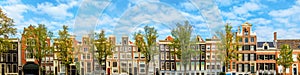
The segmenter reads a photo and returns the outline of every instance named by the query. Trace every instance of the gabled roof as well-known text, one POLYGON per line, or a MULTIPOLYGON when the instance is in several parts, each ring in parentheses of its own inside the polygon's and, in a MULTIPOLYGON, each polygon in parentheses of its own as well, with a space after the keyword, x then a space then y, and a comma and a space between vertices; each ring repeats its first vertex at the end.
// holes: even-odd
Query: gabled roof
POLYGON ((168 36, 164 39, 167 41, 172 41, 174 39, 170 36, 168 36))
POLYGON ((197 35, 196 38, 197 42, 204 42, 204 41, 200 35, 197 35))

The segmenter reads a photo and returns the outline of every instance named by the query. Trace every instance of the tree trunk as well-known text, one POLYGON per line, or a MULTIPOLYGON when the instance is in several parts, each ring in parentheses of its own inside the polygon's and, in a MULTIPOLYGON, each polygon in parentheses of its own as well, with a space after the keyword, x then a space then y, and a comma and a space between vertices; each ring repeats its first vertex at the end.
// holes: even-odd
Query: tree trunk
POLYGON ((42 75, 41 70, 42 72, 41 68, 41 64, 42 65, 40 60, 42 59, 40 59, 38 62, 39 66, 38 64, 39 68, 37 69, 39 69, 38 73, 40 74, 38 75, 42 75))
POLYGON ((283 75, 286 75, 286 69, 287 68, 283 67, 283 75))
POLYGON ((100 75, 102 75, 102 67, 101 63, 99 63, 100 65, 100 75))
POLYGON ((150 62, 146 63, 146 75, 148 75, 148 74, 149 70, 148 72, 149 68, 149 63, 150 62))
POLYGON ((225 73, 228 72, 228 64, 225 60, 225 73))
POLYGON ((69 75, 69 64, 68 64, 66 65, 65 66, 65 70, 66 68, 65 73, 67 75, 69 75))
POLYGON ((186 73, 187 65, 184 65, 184 74, 182 75, 186 75, 186 73))

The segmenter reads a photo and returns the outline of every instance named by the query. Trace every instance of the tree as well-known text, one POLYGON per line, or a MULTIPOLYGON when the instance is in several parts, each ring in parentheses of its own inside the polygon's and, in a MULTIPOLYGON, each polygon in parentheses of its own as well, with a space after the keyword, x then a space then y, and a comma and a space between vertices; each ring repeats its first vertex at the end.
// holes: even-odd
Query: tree
POLYGON ((292 65, 294 61, 293 60, 293 53, 292 55, 293 49, 291 49, 291 47, 289 45, 285 44, 283 45, 281 45, 280 55, 279 56, 276 60, 277 64, 283 66, 283 74, 285 75, 286 73, 286 68, 288 68, 292 65))
POLYGON ((178 49, 175 52, 175 53, 179 58, 180 59, 182 64, 184 67, 184 74, 186 74, 186 70, 187 66, 190 62, 191 57, 197 54, 199 52, 194 52, 196 51, 191 48, 191 46, 196 43, 194 41, 192 38, 192 34, 193 28, 189 23, 190 22, 186 21, 185 20, 184 25, 183 25, 179 23, 177 23, 175 28, 172 29, 171 34, 174 38, 172 42, 171 47, 176 48, 174 49, 178 49))
POLYGON ((153 27, 145 26, 144 29, 144 34, 140 31, 134 34, 135 43, 138 48, 142 54, 147 58, 145 58, 146 60, 146 75, 148 75, 149 66, 149 62, 151 61, 153 56, 154 56, 156 48, 156 38, 158 37, 157 32, 157 30, 153 27))
POLYGON ((8 39, 8 36, 11 35, 15 35, 17 31, 16 32, 16 28, 13 27, 16 26, 12 23, 14 23, 13 19, 10 18, 6 16, 6 15, 2 10, 0 7, 0 26, 1 24, 0 31, 0 37, 4 37, 5 38, 0 38, 0 53, 7 51, 7 49, 8 45, 9 45, 11 44, 8 39))
POLYGON ((97 59, 100 66, 100 71, 102 71, 102 63, 106 63, 105 62, 108 56, 113 54, 112 50, 114 46, 111 42, 112 41, 108 41, 106 37, 105 39, 105 34, 103 30, 102 29, 101 33, 95 33, 97 38, 94 42, 95 44, 96 49, 96 53, 95 55, 97 59))
POLYGON ((23 33, 23 37, 24 37, 26 38, 22 41, 25 42, 30 43, 32 44, 28 45, 26 50, 29 50, 32 54, 31 58, 32 57, 34 57, 37 62, 38 62, 39 68, 39 74, 41 74, 41 64, 42 66, 41 62, 43 61, 42 59, 52 52, 52 50, 50 46, 49 42, 46 42, 49 40, 50 42, 50 37, 52 36, 52 32, 48 32, 47 29, 44 24, 39 24, 37 28, 35 28, 35 27, 31 25, 27 28, 24 29, 23 33))
POLYGON ((73 41, 70 37, 70 34, 68 32, 68 26, 65 26, 64 24, 63 29, 64 30, 59 30, 59 35, 58 42, 59 40, 58 47, 57 47, 59 51, 60 49, 60 53, 58 54, 58 58, 62 58, 60 59, 62 63, 65 67, 65 75, 69 75, 69 72, 70 64, 73 63, 73 52, 74 50, 72 46, 73 46, 73 41))
POLYGON ((231 31, 232 27, 231 25, 227 23, 225 26, 225 31, 220 31, 216 32, 219 38, 220 38, 220 42, 217 44, 219 52, 217 53, 219 58, 224 60, 220 60, 223 62, 224 62, 225 68, 225 72, 228 72, 230 61, 234 59, 238 59, 239 58, 238 56, 238 52, 237 50, 240 45, 239 46, 239 41, 238 41, 240 38, 236 36, 236 34, 235 33, 231 31))

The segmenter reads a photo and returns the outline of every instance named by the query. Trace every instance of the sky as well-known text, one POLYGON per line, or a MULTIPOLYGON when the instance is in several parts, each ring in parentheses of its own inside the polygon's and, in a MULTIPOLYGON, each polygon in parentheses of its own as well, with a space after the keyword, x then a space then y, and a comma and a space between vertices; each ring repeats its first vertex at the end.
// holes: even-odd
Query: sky
POLYGON ((144 26, 151 26, 156 28, 159 35, 158 40, 162 40, 166 37, 170 35, 171 29, 175 27, 178 24, 184 24, 184 21, 188 21, 194 27, 193 36, 200 35, 203 39, 210 38, 215 34, 214 32, 221 30, 226 23, 230 23, 233 27, 233 31, 236 31, 238 26, 246 22, 252 23, 252 30, 256 33, 258 41, 273 41, 273 32, 277 32, 277 39, 299 39, 300 37, 300 14, 300 0, 288 0, 290 1, 282 0, 0 0, 0 7, 10 18, 14 19, 16 27, 18 30, 18 34, 13 37, 20 37, 21 34, 24 28, 30 25, 45 24, 49 31, 54 32, 55 37, 58 37, 58 31, 61 30, 63 25, 69 26, 70 35, 76 35, 79 40, 81 36, 96 32, 105 31, 107 35, 114 35, 118 38, 125 35, 132 39, 133 33, 143 29, 144 26))

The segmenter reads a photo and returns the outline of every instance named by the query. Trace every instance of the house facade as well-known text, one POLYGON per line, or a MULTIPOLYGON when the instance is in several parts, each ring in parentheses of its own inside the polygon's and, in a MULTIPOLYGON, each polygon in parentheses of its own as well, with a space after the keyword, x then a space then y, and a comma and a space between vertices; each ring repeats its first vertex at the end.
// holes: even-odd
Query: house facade
POLYGON ((22 66, 21 63, 22 62, 18 59, 21 57, 19 57, 21 53, 20 44, 20 40, 16 38, 9 38, 9 40, 11 44, 8 46, 7 51, 4 52, 0 54, 0 74, 3 75, 16 75, 21 74, 21 71, 19 69, 20 67, 18 66, 22 66))
MULTIPOLYGON (((184 73, 184 68, 181 61, 179 57, 174 53, 177 49, 171 47, 172 42, 170 42, 174 39, 170 36, 167 36, 166 39, 162 40, 159 40, 159 60, 159 70, 160 70, 159 74, 162 75, 183 75, 184 73)), ((187 71, 186 73, 190 75, 197 75, 204 74, 208 73, 204 70, 206 69, 205 64, 206 64, 205 61, 206 61, 205 58, 206 51, 205 49, 206 45, 202 38, 199 36, 195 39, 197 39, 197 43, 196 43, 191 46, 191 48, 197 52, 199 52, 199 54, 195 54, 197 55, 190 58, 191 62, 189 63, 188 64, 186 70, 187 71)))

